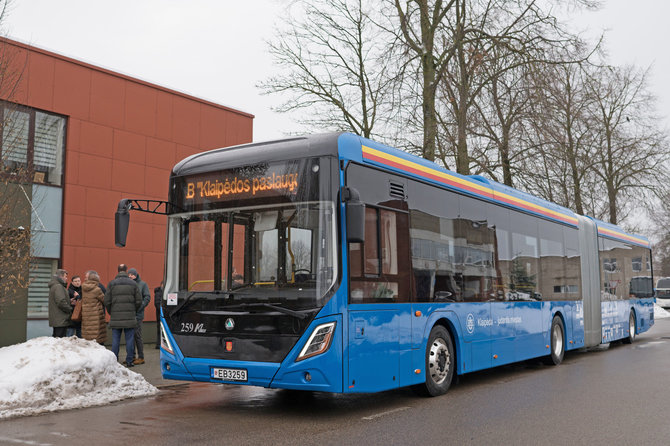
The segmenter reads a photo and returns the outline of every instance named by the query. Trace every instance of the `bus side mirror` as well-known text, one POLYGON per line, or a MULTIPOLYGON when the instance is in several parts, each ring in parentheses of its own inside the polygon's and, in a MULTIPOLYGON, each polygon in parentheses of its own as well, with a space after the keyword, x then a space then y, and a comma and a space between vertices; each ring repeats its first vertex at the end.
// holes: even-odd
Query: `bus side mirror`
POLYGON ((347 241, 350 243, 363 243, 365 240, 365 205, 360 200, 359 192, 356 189, 345 187, 342 192, 342 197, 346 204, 347 241))
POLYGON ((129 211, 131 206, 130 204, 130 200, 122 199, 119 203, 117 210, 115 214, 115 245, 118 247, 125 247, 129 224, 130 215, 129 211))

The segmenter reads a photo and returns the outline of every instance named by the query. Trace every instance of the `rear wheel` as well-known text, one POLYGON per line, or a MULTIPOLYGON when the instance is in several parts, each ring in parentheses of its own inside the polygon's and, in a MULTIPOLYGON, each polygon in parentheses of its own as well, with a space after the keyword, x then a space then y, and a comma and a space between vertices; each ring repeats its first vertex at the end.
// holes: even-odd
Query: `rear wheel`
POLYGON ((633 310, 630 311, 629 320, 629 333, 628 337, 624 338, 623 342, 627 344, 631 344, 635 340, 636 334, 636 321, 635 314, 633 310))
POLYGON ((428 396, 438 396, 446 393, 451 384, 454 375, 455 359, 453 344, 451 337, 447 330, 442 326, 439 325, 432 328, 426 348, 425 365, 425 383, 412 387, 417 393, 428 396))
POLYGON ((562 320, 557 314, 553 319, 550 334, 551 339, 550 344, 551 354, 545 358, 545 363, 549 365, 559 365, 562 361, 565 353, 564 330, 562 320))

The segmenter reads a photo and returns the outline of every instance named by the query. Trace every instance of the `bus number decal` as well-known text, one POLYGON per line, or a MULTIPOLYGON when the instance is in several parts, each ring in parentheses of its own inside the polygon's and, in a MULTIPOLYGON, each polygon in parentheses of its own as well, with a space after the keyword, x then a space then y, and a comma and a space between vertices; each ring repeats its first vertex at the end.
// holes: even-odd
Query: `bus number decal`
POLYGON ((186 323, 182 322, 181 325, 181 332, 192 333, 206 333, 206 330, 203 323, 186 323))

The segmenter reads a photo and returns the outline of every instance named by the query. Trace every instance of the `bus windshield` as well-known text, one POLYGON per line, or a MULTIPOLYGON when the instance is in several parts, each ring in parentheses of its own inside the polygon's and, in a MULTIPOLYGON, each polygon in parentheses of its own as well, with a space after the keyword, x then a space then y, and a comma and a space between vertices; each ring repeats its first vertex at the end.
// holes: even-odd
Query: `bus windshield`
POLYGON ((296 309, 321 307, 336 278, 335 224, 333 203, 316 201, 198 212, 171 217, 169 238, 180 241, 179 267, 179 292, 216 295, 233 305, 251 303, 270 303, 296 309))

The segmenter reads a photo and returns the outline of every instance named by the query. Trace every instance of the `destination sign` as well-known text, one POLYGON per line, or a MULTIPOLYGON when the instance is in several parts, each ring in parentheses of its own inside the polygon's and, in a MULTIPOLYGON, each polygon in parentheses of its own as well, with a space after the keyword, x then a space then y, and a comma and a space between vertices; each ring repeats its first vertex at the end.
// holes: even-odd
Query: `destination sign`
POLYGON ((230 176, 222 176, 221 178, 199 179, 195 179, 185 182, 185 189, 185 200, 202 199, 207 198, 211 200, 215 199, 219 200, 226 197, 246 198, 273 191, 282 194, 296 194, 299 184, 299 173, 288 173, 280 174, 273 172, 265 176, 255 176, 251 178, 247 178, 238 175, 230 176))
POLYGON ((323 169, 321 165, 325 160, 317 158, 303 158, 305 159, 271 162, 264 162, 225 169, 216 169, 172 178, 169 198, 176 208, 185 211, 220 209, 241 206, 258 206, 278 203, 312 201, 321 199, 321 184, 324 172, 328 173, 327 179, 330 180, 329 169, 323 169))
POLYGON ((251 200, 297 200, 299 195, 302 201, 305 192, 315 188, 315 175, 307 161, 295 162, 263 163, 232 169, 213 171, 181 178, 177 183, 177 198, 175 202, 185 209, 203 206, 207 207, 220 204, 226 206, 230 203, 251 200))

